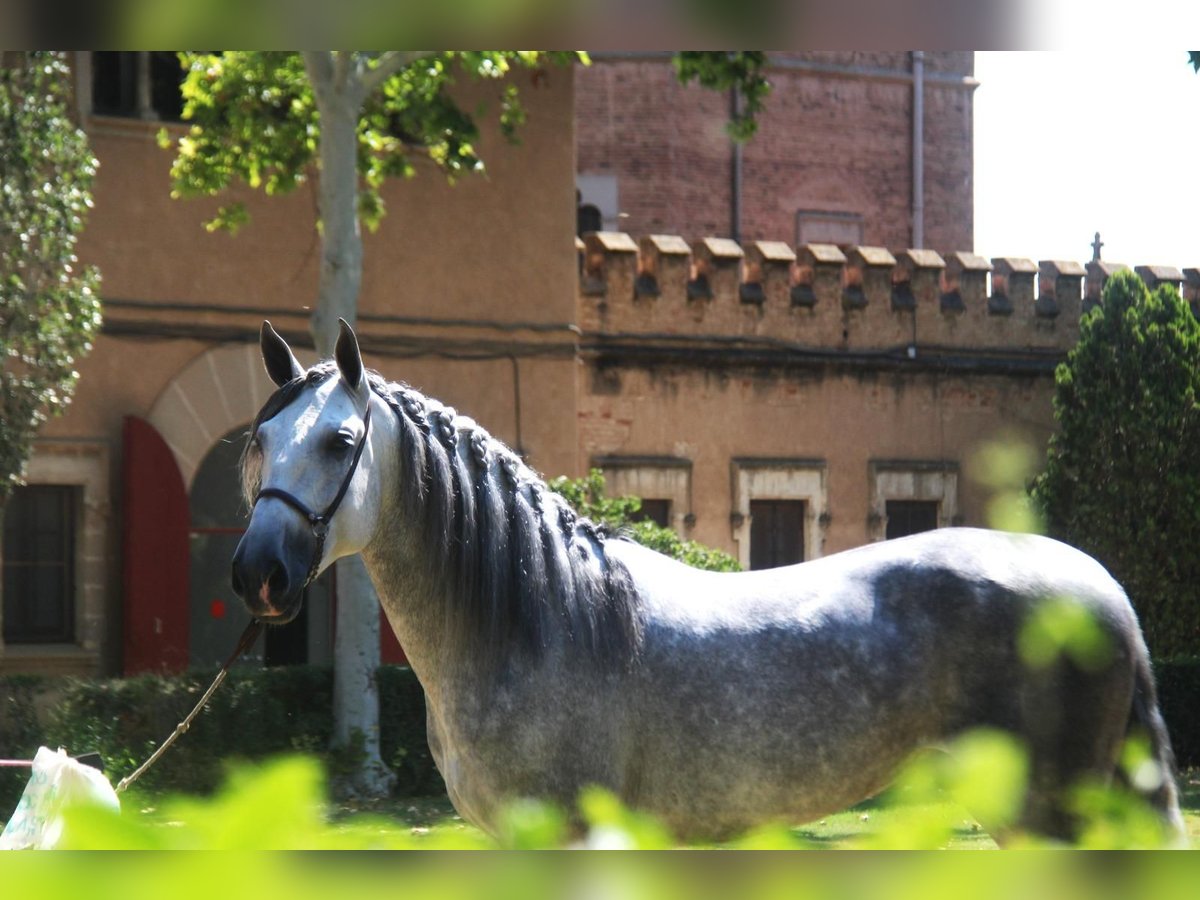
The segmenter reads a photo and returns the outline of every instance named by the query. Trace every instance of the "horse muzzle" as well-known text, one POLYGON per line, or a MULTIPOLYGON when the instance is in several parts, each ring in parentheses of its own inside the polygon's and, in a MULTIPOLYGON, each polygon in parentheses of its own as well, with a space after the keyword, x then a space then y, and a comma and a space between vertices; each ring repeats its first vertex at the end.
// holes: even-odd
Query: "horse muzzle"
POLYGON ((299 613, 303 599, 308 567, 305 557, 275 552, 270 548, 257 545, 248 531, 239 544, 232 560, 231 581, 233 589, 251 615, 258 619, 271 624, 284 624, 293 620, 299 613), (303 558, 304 562, 287 561, 303 558))

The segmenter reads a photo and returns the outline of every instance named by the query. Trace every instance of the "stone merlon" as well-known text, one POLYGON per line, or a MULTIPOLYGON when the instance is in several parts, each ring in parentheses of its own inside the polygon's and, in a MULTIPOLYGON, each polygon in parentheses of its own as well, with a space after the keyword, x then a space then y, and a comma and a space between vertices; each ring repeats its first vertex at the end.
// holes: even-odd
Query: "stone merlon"
MULTIPOLYGON (((1077 341, 1080 316, 1096 304, 1108 279, 1127 266, 1105 261, 1040 260, 1009 257, 987 258, 966 250, 942 255, 931 250, 816 244, 793 246, 777 241, 738 242, 713 236, 691 245, 675 235, 648 235, 638 240, 617 231, 585 234, 581 245, 579 324, 585 335, 604 337, 650 335, 673 340, 770 342, 822 352, 904 352, 912 359, 920 348, 983 350, 990 354, 1046 354, 1059 357, 1077 341)), ((1135 271, 1150 286, 1169 282, 1181 288, 1194 309, 1200 309, 1200 269, 1139 265, 1135 271)))

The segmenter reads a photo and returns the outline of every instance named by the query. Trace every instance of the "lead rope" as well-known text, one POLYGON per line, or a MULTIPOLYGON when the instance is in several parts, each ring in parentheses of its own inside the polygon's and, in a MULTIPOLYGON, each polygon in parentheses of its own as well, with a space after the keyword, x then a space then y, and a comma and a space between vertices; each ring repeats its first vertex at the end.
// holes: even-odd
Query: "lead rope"
POLYGON ((258 619, 252 619, 246 628, 232 654, 226 661, 211 684, 188 715, 178 724, 172 733, 139 768, 119 782, 115 789, 116 793, 121 793, 155 763, 176 740, 189 729, 190 725, 228 674, 231 667, 244 653, 250 650, 265 626, 258 619))

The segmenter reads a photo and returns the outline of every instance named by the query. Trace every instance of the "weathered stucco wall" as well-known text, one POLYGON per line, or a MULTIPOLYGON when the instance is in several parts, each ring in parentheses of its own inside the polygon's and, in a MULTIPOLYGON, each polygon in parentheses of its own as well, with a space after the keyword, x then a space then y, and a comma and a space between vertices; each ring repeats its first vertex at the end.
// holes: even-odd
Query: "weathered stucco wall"
MULTIPOLYGON (((79 362, 78 392, 67 413, 43 428, 29 472, 32 480, 83 485, 87 507, 78 557, 77 644, 0 647, 0 670, 88 673, 117 670, 120 665, 122 590, 122 422, 129 415, 145 418, 166 438, 188 487, 197 466, 218 439, 249 420, 268 385, 254 353, 261 321, 269 317, 308 362, 308 315, 316 294, 319 249, 312 188, 270 199, 241 189, 217 200, 173 200, 169 193, 170 153, 156 146, 157 122, 83 114, 81 122, 100 161, 92 214, 79 248, 80 263, 100 266, 105 325, 91 353, 79 362), (251 220, 236 236, 206 232, 202 223, 231 198, 245 200, 251 220)), ((365 263, 358 330, 368 364, 392 379, 403 380, 470 415, 506 442, 523 449, 534 466, 550 475, 574 471, 576 460, 575 313, 573 75, 568 67, 518 75, 527 117, 515 145, 502 140, 495 125, 496 102, 504 83, 463 80, 457 88, 467 110, 487 102, 480 143, 488 174, 450 184, 430 163, 417 160, 418 177, 384 187, 388 214, 377 232, 364 234, 365 263)))
MULTIPOLYGON (((586 370, 579 382, 579 465, 618 471, 626 483, 640 469, 647 484, 668 472, 685 472, 690 484, 671 488, 674 520, 683 524, 684 535, 747 557, 749 499, 804 499, 806 504, 805 556, 830 553, 884 537, 888 499, 938 501, 938 524, 986 525, 991 488, 976 481, 972 464, 982 447, 993 442, 1023 442, 1041 454, 1053 429, 1054 368, 1078 339, 1080 315, 1098 300, 1104 282, 1119 265, 979 257, 973 254, 822 245, 704 239, 690 245, 680 237, 601 232, 580 241, 580 354, 586 370)), ((1195 271, 1137 269, 1145 280, 1175 282, 1193 304, 1200 302, 1200 280, 1195 271)))
POLYGON ((737 553, 734 484, 737 460, 821 461, 826 469, 827 506, 816 513, 828 513, 822 555, 856 546, 871 540, 871 461, 951 463, 959 467, 957 519, 963 524, 986 525, 987 489, 966 477, 966 465, 986 441, 1020 438, 1041 449, 1053 428, 1050 376, 952 375, 938 372, 848 371, 780 367, 768 369, 721 365, 655 366, 634 363, 603 366, 581 381, 579 412, 580 444, 585 464, 607 456, 670 456, 691 461, 693 525, 686 536, 737 553))

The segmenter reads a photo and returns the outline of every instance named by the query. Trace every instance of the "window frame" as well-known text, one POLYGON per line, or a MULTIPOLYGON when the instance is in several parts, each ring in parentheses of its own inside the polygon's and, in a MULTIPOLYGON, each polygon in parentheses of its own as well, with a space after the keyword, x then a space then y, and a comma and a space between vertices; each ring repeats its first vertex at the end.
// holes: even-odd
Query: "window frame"
POLYGON ((683 537, 694 524, 695 518, 692 512, 692 463, 690 459, 666 456, 607 455, 592 457, 592 467, 600 469, 605 478, 606 492, 609 497, 636 496, 645 500, 667 501, 668 506, 668 526, 683 537))
POLYGON ((107 443, 70 439, 45 439, 35 442, 34 450, 26 466, 25 481, 29 484, 54 484, 77 487, 79 491, 75 528, 74 552, 75 583, 73 615, 74 635, 72 640, 49 643, 4 643, 0 636, 0 673, 34 671, 86 675, 99 673, 101 653, 111 617, 119 615, 119 594, 110 594, 112 520, 109 451, 107 443))
POLYGON ((751 549, 751 500, 802 500, 806 502, 804 521, 804 560, 809 561, 822 557, 830 516, 828 510, 827 466, 824 459, 736 457, 731 461, 732 507, 730 518, 732 536, 737 548, 736 554, 743 569, 749 570, 751 549))
MULTIPOLYGON (((14 569, 21 565, 40 570, 48 565, 61 570, 55 581, 62 581, 55 589, 62 592, 56 599, 61 606, 61 624, 54 631, 38 633, 28 627, 29 612, 25 611, 24 634, 12 635, 9 621, 4 618, 0 634, 7 645, 38 645, 71 643, 75 640, 78 590, 78 544, 80 536, 80 521, 82 509, 82 489, 77 485, 68 484, 34 483, 18 487, 17 491, 39 494, 53 501, 56 517, 61 516, 60 528, 56 530, 60 544, 53 563, 39 558, 35 549, 33 558, 14 561, 8 553, 7 539, 9 529, 15 526, 12 517, 14 510, 12 497, 5 510, 3 547, 0 552, 3 556, 4 605, 15 604, 15 599, 9 595, 9 581, 14 569)), ((31 577, 33 586, 41 580, 35 572, 31 577)), ((30 523, 25 523, 27 529, 33 528, 30 523)))
POLYGON ((887 524, 887 500, 934 501, 938 502, 937 529, 959 524, 958 495, 959 464, 952 460, 870 460, 868 468, 869 488, 868 539, 872 542, 886 540, 887 524))

